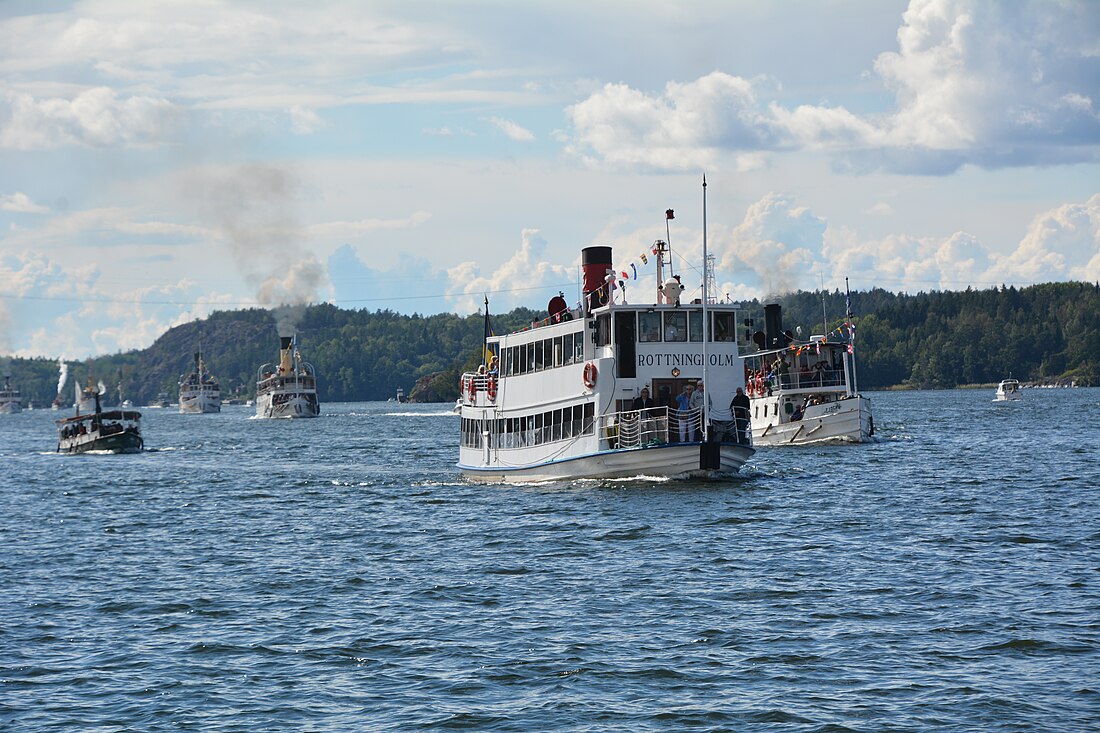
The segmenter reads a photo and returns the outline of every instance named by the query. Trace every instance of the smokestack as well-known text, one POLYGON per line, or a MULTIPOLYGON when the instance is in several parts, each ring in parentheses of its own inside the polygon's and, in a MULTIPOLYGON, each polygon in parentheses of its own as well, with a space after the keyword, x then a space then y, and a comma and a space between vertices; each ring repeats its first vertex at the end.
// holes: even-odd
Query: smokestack
POLYGON ((778 304, 766 304, 764 310, 766 345, 767 350, 780 348, 785 344, 782 334, 782 317, 781 306, 778 304))
POLYGON ((591 246, 582 249, 583 295, 589 311, 607 303, 609 299, 609 293, 605 290, 601 290, 605 284, 605 277, 612 268, 612 248, 605 246, 591 246))
POLYGON ((601 288, 606 283, 604 279, 608 270, 612 269, 612 248, 605 246, 592 246, 582 249, 583 293, 586 295, 601 288))
POLYGON ((291 374, 293 369, 292 362, 293 337, 280 336, 280 364, 279 371, 283 376, 291 374))

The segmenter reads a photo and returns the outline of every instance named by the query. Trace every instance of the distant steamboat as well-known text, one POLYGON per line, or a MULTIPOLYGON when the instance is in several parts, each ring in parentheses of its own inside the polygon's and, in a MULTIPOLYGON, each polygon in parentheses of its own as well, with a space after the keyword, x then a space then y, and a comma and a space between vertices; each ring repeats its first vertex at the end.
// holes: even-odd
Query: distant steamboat
POLYGON ((319 416, 320 410, 316 386, 315 370, 312 364, 301 359, 296 337, 280 337, 280 362, 273 372, 270 364, 264 364, 259 370, 257 386, 256 415, 262 418, 311 418, 319 416))
POLYGON ((181 376, 179 384, 179 409, 180 413, 200 414, 205 413, 220 413, 222 401, 219 382, 208 372, 200 350, 194 354, 195 368, 192 372, 181 376))
POLYGON ((8 414, 21 412, 22 409, 20 391, 11 386, 10 375, 5 376, 3 389, 0 389, 0 414, 8 414))

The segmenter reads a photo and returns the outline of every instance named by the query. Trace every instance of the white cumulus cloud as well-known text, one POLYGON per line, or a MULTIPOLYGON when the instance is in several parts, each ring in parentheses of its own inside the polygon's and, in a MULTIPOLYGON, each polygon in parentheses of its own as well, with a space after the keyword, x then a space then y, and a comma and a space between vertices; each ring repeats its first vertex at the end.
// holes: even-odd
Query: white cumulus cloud
POLYGON ((113 90, 103 86, 83 91, 71 98, 56 98, 37 99, 25 93, 6 92, 0 100, 0 148, 23 150, 48 149, 66 145, 98 147, 113 145, 142 146, 156 145, 163 142, 181 114, 179 108, 166 99, 144 96, 121 97, 113 90))
POLYGON ((17 192, 9 195, 0 195, 0 210, 23 213, 45 213, 49 211, 48 207, 37 204, 27 195, 21 192, 17 192))
POLYGON ((687 83, 668 83, 662 91, 648 92, 621 83, 609 84, 565 110, 572 124, 568 149, 584 159, 612 166, 680 170, 742 165, 743 155, 764 151, 826 151, 856 170, 886 169, 912 173, 946 174, 967 163, 988 167, 1091 161, 1100 159, 1100 89, 1095 80, 1100 77, 1100 4, 981 0, 912 0, 898 31, 898 50, 880 54, 873 62, 875 72, 895 102, 892 110, 863 115, 840 106, 801 104, 791 108, 776 100, 768 80, 744 78, 718 70, 687 83))
POLYGON ((510 139, 520 142, 529 142, 535 140, 535 135, 529 130, 510 120, 494 117, 490 117, 489 121, 506 135, 510 139))
POLYGON ((450 281, 448 293, 458 313, 471 313, 483 306, 483 294, 489 294, 491 309, 498 312, 518 306, 528 306, 537 299, 537 293, 545 293, 575 282, 578 276, 574 268, 552 264, 545 261, 547 242, 536 229, 523 229, 520 247, 511 258, 490 273, 482 274, 479 264, 473 261, 466 261, 446 271, 450 281))

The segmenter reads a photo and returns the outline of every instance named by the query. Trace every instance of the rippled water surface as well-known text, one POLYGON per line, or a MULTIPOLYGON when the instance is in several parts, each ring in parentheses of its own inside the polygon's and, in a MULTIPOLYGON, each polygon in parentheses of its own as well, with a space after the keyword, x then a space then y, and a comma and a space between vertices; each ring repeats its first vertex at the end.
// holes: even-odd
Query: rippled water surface
POLYGON ((131 456, 54 455, 53 412, 0 416, 0 589, 0 729, 15 731, 421 731, 747 731, 1076 731, 1100 726, 1100 389, 1028 390, 1020 404, 993 404, 993 390, 873 394, 878 444, 760 450, 738 480, 715 484, 634 480, 483 488, 456 480, 457 418, 441 405, 328 404, 318 421, 257 421, 241 406, 208 417, 145 409, 146 454, 131 456))

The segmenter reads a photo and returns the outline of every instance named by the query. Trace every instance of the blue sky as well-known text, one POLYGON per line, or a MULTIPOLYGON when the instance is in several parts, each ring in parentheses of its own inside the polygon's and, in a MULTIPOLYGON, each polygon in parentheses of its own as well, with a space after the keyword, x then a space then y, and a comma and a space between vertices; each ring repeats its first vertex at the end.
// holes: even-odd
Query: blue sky
POLYGON ((637 258, 665 233, 664 209, 675 208, 670 240, 690 295, 699 285, 702 233, 700 176, 708 179, 708 237, 720 290, 736 299, 825 286, 916 291, 1100 278, 1100 2, 970 0, 743 2, 298 2, 9 2, 0 9, 0 353, 72 358, 144 347, 170 326, 233 307, 328 301, 349 308, 471 313, 488 292, 493 311, 542 306, 559 290, 575 295, 580 248, 611 244, 620 270, 636 263, 641 279, 628 290, 633 301, 651 300, 653 267, 637 258))

